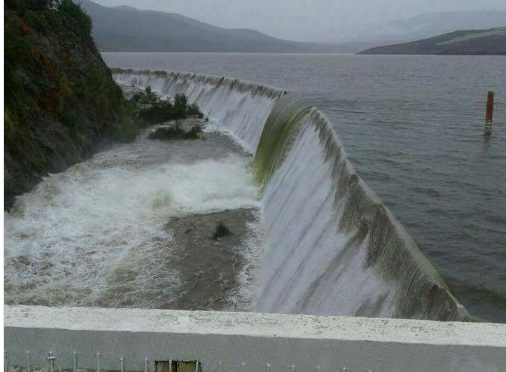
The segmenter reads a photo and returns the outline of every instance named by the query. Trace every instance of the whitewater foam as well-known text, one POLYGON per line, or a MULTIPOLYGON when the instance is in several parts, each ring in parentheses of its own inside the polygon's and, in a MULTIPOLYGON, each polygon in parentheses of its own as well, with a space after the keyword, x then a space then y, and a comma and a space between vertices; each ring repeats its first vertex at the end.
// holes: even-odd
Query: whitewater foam
POLYGON ((141 307, 154 307, 160 296, 169 296, 170 288, 178 284, 177 272, 168 270, 163 263, 170 255, 172 235, 166 225, 170 217, 240 208, 255 208, 259 205, 257 189, 252 185, 249 160, 235 154, 216 159, 182 162, 177 153, 169 155, 159 151, 167 146, 142 137, 133 144, 121 146, 99 154, 90 160, 72 167, 63 173, 50 175, 31 192, 18 197, 13 210, 5 213, 5 279, 7 303, 27 303, 113 306, 125 300, 124 296, 135 296, 135 305, 141 307), (167 293, 156 293, 165 287, 167 293))
MULTIPOLYGON (((115 70, 115 78, 141 88, 148 86, 162 96, 184 93, 207 115, 234 134, 254 155, 254 183, 263 191, 259 205, 257 189, 252 184, 247 162, 242 158, 199 160, 179 168, 177 161, 185 160, 175 152, 168 164, 160 154, 143 161, 143 146, 124 147, 121 155, 97 157, 60 175, 52 176, 31 193, 21 198, 14 213, 6 216, 7 273, 6 278, 7 298, 18 290, 20 296, 34 296, 36 291, 46 291, 44 299, 56 302, 68 292, 54 291, 57 286, 74 288, 72 293, 91 292, 82 297, 100 304, 100 297, 112 293, 106 289, 110 283, 126 290, 114 292, 124 296, 134 293, 140 307, 143 300, 151 302, 148 307, 156 307, 157 299, 170 294, 170 286, 178 283, 177 273, 162 271, 160 264, 170 256, 170 244, 159 243, 170 241, 170 231, 162 229, 163 221, 172 215, 213 211, 223 208, 258 207, 262 210, 266 229, 266 245, 262 265, 244 270, 245 297, 251 297, 251 272, 259 278, 257 310, 270 312, 397 317, 449 320, 473 320, 457 300, 402 226, 354 170, 337 135, 321 112, 281 90, 236 80, 193 74, 115 70), (152 284, 156 297, 145 298, 142 289, 152 284), (50 291, 48 281, 52 271, 57 283, 50 291), (74 178, 71 172, 86 172, 74 178), (71 263, 82 262, 86 264, 77 267, 71 263)), ((66 302, 82 304, 72 298, 66 302)), ((198 151, 207 151, 202 144, 198 151)), ((159 146, 152 144, 149 151, 159 146)))
POLYGON ((152 72, 148 71, 136 72, 129 70, 113 70, 115 79, 125 84, 142 89, 149 86, 157 93, 163 96, 173 96, 177 93, 184 93, 191 102, 196 102, 201 110, 208 116, 228 129, 239 139, 245 143, 249 151, 253 153, 256 149, 263 129, 263 124, 274 106, 277 98, 283 96, 286 92, 279 89, 228 78, 186 73, 162 72, 152 72))
POLYGON ((363 242, 351 250, 354 234, 337 230, 338 221, 342 218, 343 203, 335 207, 336 201, 332 185, 332 164, 325 161, 324 149, 320 145, 319 135, 306 120, 290 151, 265 187, 263 200, 264 204, 268 246, 277 247, 268 251, 262 269, 260 295, 258 302, 258 310, 266 312, 272 312, 324 314, 332 313, 389 316, 388 309, 367 311, 365 307, 372 307, 388 295, 392 286, 374 274, 373 270, 362 268, 367 249, 367 242, 363 242))
POLYGON ((348 160, 342 144, 328 121, 321 112, 281 90, 241 81, 195 74, 123 70, 114 70, 115 78, 142 88, 149 85, 160 94, 184 93, 208 115, 214 118, 247 144, 254 157, 255 181, 263 188, 262 202, 266 227, 266 251, 260 274, 261 278, 257 308, 261 311, 337 315, 379 316, 452 320, 473 320, 452 294, 440 276, 420 251, 409 235, 381 201, 357 174, 348 160))

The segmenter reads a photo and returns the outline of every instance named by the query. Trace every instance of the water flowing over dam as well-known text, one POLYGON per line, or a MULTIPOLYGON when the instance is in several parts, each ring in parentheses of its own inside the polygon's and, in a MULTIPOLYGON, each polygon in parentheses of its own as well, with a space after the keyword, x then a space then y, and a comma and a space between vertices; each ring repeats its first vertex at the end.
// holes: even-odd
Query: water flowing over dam
POLYGON ((114 77, 119 81, 142 88, 149 86, 161 95, 173 96, 177 93, 185 93, 191 102, 196 102, 205 114, 221 123, 237 136, 254 155, 253 167, 256 181, 262 190, 262 205, 266 234, 266 249, 258 279, 259 284, 256 311, 326 315, 348 315, 430 319, 441 320, 474 320, 452 294, 437 272, 423 255, 409 235, 382 202, 357 174, 347 158, 343 145, 323 114, 314 107, 281 90, 237 80, 194 74, 124 70, 114 70, 114 77))

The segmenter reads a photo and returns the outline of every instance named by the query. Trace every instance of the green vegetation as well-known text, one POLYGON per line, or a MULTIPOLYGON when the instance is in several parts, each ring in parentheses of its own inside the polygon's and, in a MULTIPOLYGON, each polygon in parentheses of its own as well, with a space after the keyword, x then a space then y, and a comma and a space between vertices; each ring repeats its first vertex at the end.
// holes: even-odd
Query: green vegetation
POLYGON ((201 118, 204 116, 196 104, 188 105, 188 98, 183 94, 177 94, 174 98, 174 103, 164 100, 160 100, 157 94, 153 92, 149 85, 145 90, 135 93, 130 100, 126 101, 124 105, 124 111, 127 111, 126 117, 134 118, 134 120, 125 120, 126 125, 116 129, 112 136, 114 140, 125 141, 130 141, 134 139, 141 129, 147 126, 164 123, 172 120, 176 121, 175 125, 160 128, 149 134, 149 138, 163 140, 194 140, 202 137, 202 125, 195 125, 189 130, 185 130, 182 126, 177 123, 177 119, 184 119, 190 116, 201 118))
POLYGON ((5 0, 5 7, 9 9, 15 10, 23 14, 29 11, 42 11, 50 9, 55 7, 59 2, 52 0, 26 0, 22 1, 16 0, 5 0))
POLYGON ((157 129, 149 134, 148 138, 152 139, 167 140, 195 140, 201 138, 202 130, 202 125, 195 125, 187 132, 180 124, 176 122, 173 126, 163 127, 157 129))
POLYGON ((154 104, 158 103, 158 96, 153 92, 151 86, 147 86, 144 92, 139 92, 134 94, 132 98, 133 101, 139 104, 154 104))
MULTIPOLYGON (((187 107, 187 115, 199 117, 197 118, 203 118, 203 114, 200 110, 200 109, 195 102, 187 107)), ((207 119, 206 117, 206 121, 208 121, 207 119)))
POLYGON ((119 112, 119 116, 121 125, 114 126, 109 130, 107 134, 110 139, 114 142, 125 143, 129 143, 134 141, 139 133, 144 127, 143 123, 136 117, 138 110, 136 103, 132 100, 124 100, 124 101, 119 112))
MULTIPOLYGON (((5 16, 5 82, 6 98, 5 105, 12 121, 26 121, 30 115, 31 108, 38 106, 55 118, 59 118, 69 124, 70 117, 68 113, 75 105, 68 97, 74 95, 92 105, 95 110, 107 110, 111 105, 114 112, 122 105, 122 94, 120 88, 113 83, 109 71, 101 66, 86 68, 73 64, 71 51, 53 50, 42 42, 43 36, 50 34, 54 38, 62 37, 68 42, 80 44, 91 40, 91 18, 82 10, 81 6, 69 0, 54 1, 50 0, 7 0, 5 16)), ((111 118, 110 112, 106 112, 111 118)))
POLYGON ((5 68, 4 72, 5 88, 4 154, 5 158, 5 200, 7 205, 12 202, 14 196, 27 191, 49 172, 58 172, 90 155, 100 147, 103 140, 108 137, 114 140, 131 140, 135 135, 135 124, 132 119, 135 107, 124 99, 121 89, 115 83, 109 70, 101 58, 91 36, 92 21, 79 5, 70 0, 5 0, 4 15, 5 45, 4 50, 5 68))
POLYGON ((461 30, 421 40, 405 43, 377 47, 366 50, 359 54, 402 54, 425 55, 506 55, 506 27, 501 27, 485 30, 461 30))
POLYGON ((156 105, 143 109, 139 111, 139 118, 143 120, 147 124, 159 124, 170 120, 183 118, 181 115, 178 116, 174 114, 173 106, 170 102, 165 101, 156 105))
MULTIPOLYGON (((174 103, 161 101, 150 87, 130 101, 125 99, 119 86, 113 81, 111 73, 102 59, 91 37, 92 21, 80 5, 70 0, 5 0, 4 15, 5 46, 4 51, 5 64, 4 77, 5 81, 4 164, 5 208, 10 206, 15 196, 30 190, 48 173, 61 172, 69 166, 85 159, 111 141, 128 142, 133 141, 139 132, 148 125, 191 116, 203 116, 196 105, 188 105, 188 100, 183 94, 175 97, 174 103)), ((198 138, 202 129, 196 127, 182 134, 185 139, 198 138)))
POLYGON ((221 222, 219 222, 215 229, 215 230, 212 237, 213 240, 217 240, 222 237, 228 236, 232 234, 228 227, 223 223, 221 222))
POLYGON ((92 26, 92 22, 91 18, 84 10, 80 4, 75 3, 71 0, 5 0, 5 6, 6 10, 15 12, 20 17, 26 19, 27 24, 44 33, 53 32, 57 29, 65 28, 67 23, 72 23, 72 34, 87 37, 91 34, 92 26))
POLYGON ((135 102, 143 104, 150 104, 151 106, 139 111, 139 118, 147 124, 160 124, 172 120, 183 119, 192 116, 203 118, 203 115, 198 106, 195 104, 188 105, 187 97, 183 94, 177 94, 174 98, 174 103, 167 101, 161 101, 152 92, 150 87, 147 87, 145 92, 138 93, 132 98, 135 102))
POLYGON ((83 9, 80 4, 76 4, 71 0, 62 0, 57 2, 57 9, 61 15, 71 22, 76 26, 76 30, 83 36, 90 36, 92 29, 92 22, 91 18, 83 9))

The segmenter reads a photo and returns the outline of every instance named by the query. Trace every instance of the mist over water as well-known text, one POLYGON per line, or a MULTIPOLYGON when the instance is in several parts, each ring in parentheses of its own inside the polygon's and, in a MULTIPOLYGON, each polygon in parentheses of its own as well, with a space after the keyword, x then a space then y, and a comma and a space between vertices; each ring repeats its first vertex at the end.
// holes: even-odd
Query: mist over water
POLYGON ((301 55, 223 54, 107 54, 103 56, 111 66, 180 70, 230 76, 273 85, 292 91, 325 112, 343 141, 351 161, 361 176, 380 196, 408 230, 421 249, 442 275, 453 291, 474 316, 506 322, 506 235, 504 186, 506 182, 506 156, 505 107, 506 65, 502 57, 484 57, 301 55), (492 138, 487 143, 482 136, 486 92, 490 89, 496 92, 495 128, 492 138))

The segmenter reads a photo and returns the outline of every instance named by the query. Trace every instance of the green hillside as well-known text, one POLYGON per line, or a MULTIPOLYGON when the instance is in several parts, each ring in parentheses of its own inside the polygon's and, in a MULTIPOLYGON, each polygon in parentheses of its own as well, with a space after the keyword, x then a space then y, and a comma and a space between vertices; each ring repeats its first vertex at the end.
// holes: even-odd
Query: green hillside
POLYGON ((412 42, 376 47, 361 52, 358 54, 403 54, 426 55, 506 55, 506 27, 483 30, 467 30, 457 31, 430 38, 412 42))
POLYGON ((140 10, 130 7, 105 7, 88 0, 74 0, 80 3, 92 19, 94 24, 93 35, 95 41, 100 51, 119 52, 281 52, 338 52, 338 47, 334 45, 288 41, 275 38, 250 29, 229 29, 213 26, 178 14, 145 10, 140 10))
POLYGON ((4 51, 5 65, 5 93, 4 148, 5 206, 9 206, 15 196, 28 191, 49 173, 59 172, 89 156, 98 149, 109 134, 116 133, 121 124, 124 106, 121 89, 115 84, 91 37, 92 22, 88 15, 77 5, 69 0, 54 1, 48 0, 6 0, 5 5, 4 21, 5 27, 5 47, 4 51))

